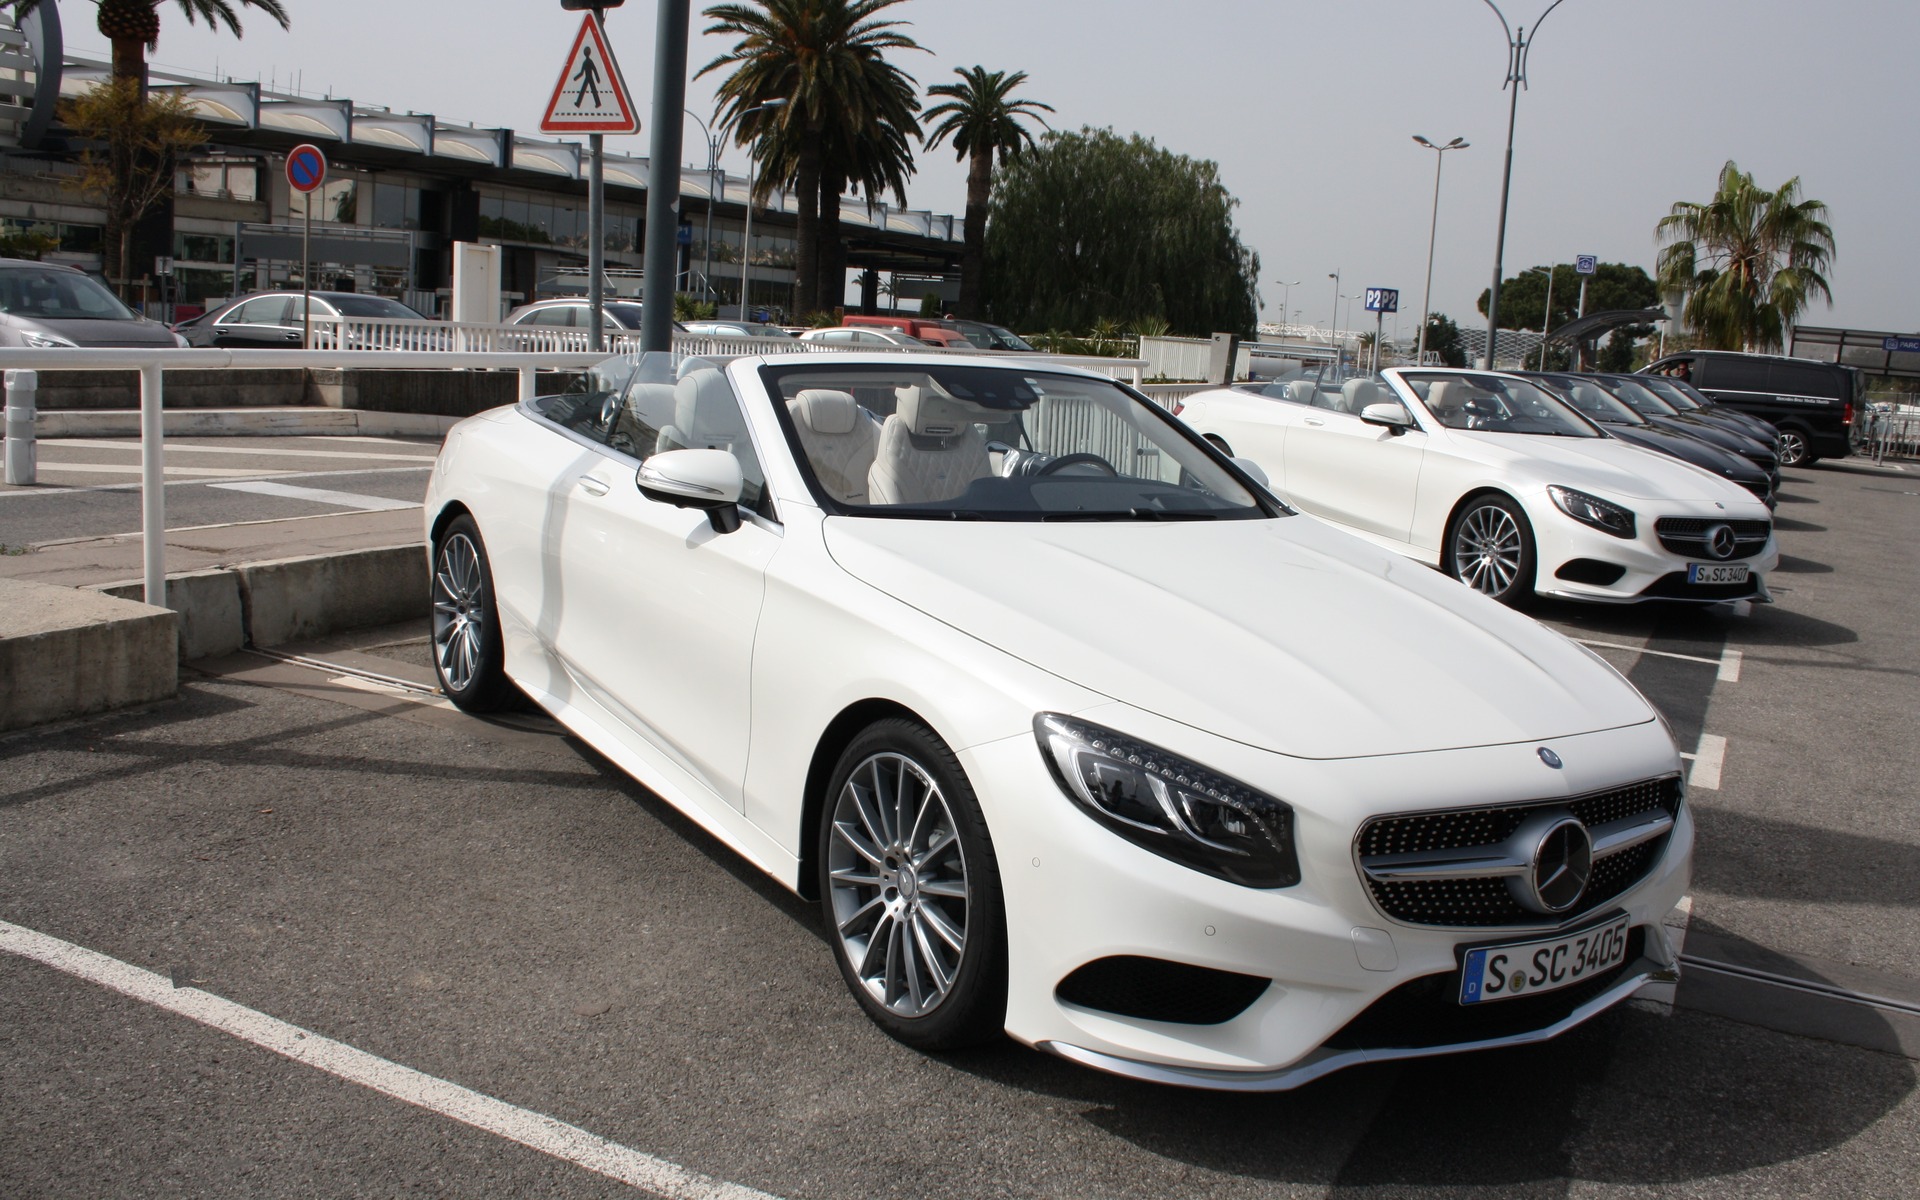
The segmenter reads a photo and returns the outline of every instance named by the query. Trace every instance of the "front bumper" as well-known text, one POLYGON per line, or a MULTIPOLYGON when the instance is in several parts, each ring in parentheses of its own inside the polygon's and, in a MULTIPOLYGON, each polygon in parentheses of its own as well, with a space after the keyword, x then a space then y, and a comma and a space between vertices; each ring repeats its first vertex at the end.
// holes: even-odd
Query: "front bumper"
POLYGON ((1552 740, 1567 769, 1545 769, 1533 743, 1378 758, 1324 761, 1287 759, 1115 705, 1079 714, 1165 747, 1279 796, 1295 806, 1303 879, 1295 887, 1267 890, 1239 887, 1161 858, 1098 827, 1060 795, 1030 736, 970 748, 961 755, 992 827, 1007 905, 1009 972, 1007 1031, 1018 1040, 1088 1065, 1141 1079, 1233 1090, 1286 1089, 1351 1064, 1550 1039, 1674 969, 1660 922, 1687 890, 1693 828, 1685 807, 1666 850, 1645 878, 1607 904, 1642 931, 1640 954, 1597 994, 1530 1027, 1424 1046, 1389 1036, 1366 1044, 1332 1044, 1374 1005, 1412 982, 1456 973, 1458 947, 1495 935, 1521 941, 1577 922, 1492 930, 1432 928, 1396 921, 1374 906, 1350 854, 1354 832, 1368 817, 1429 806, 1437 809, 1568 796, 1674 772, 1679 766, 1671 741, 1657 723, 1552 740), (1255 1001, 1229 1019, 1206 1024, 1144 1019, 1071 1003, 1060 996, 1060 983, 1090 962, 1130 956, 1271 980, 1255 1001))
POLYGON ((1750 566, 1749 583, 1742 585, 1691 585, 1686 582, 1687 564, 1712 560, 1683 558, 1662 546, 1655 531, 1655 517, 1642 515, 1635 539, 1620 539, 1583 528, 1554 512, 1535 520, 1537 557, 1535 591, 1542 595, 1574 600, 1607 603, 1631 603, 1650 600, 1668 600, 1698 603, 1724 603, 1742 600, 1770 601, 1764 577, 1777 568, 1780 556, 1776 539, 1770 537, 1761 553, 1725 561, 1750 566))

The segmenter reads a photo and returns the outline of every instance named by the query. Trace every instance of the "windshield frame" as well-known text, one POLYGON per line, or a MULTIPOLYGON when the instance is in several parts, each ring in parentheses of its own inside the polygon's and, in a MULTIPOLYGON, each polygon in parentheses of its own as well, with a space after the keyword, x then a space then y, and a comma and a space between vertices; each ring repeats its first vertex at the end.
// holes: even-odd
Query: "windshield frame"
MULTIPOLYGON (((833 362, 838 356, 808 356, 800 361, 784 356, 764 361, 755 371, 780 427, 790 455, 815 504, 830 515, 846 517, 1021 524, 1071 520, 1101 523, 1118 523, 1155 520, 1268 519, 1294 515, 1294 511, 1241 470, 1238 465, 1148 397, 1120 381, 1071 369, 1029 369, 1023 366, 944 362, 931 363, 913 357, 891 361, 833 362), (1011 380, 1059 380, 1063 386, 1103 385, 1149 415, 1140 424, 1157 421, 1149 438, 1161 447, 1176 442, 1225 475, 1251 498, 1253 504, 1219 509, 1145 513, 1140 510, 1062 510, 968 507, 956 496, 953 501, 918 504, 850 504, 830 495, 815 470, 790 413, 782 380, 792 376, 807 376, 838 368, 850 373, 867 372, 882 377, 908 371, 933 377, 963 377, 984 372, 1011 380)), ((1010 414, 1027 412, 1026 407, 1004 409, 1010 414)))
POLYGON ((1621 376, 1595 376, 1601 385, 1622 402, 1649 420, 1658 417, 1675 417, 1681 415, 1682 410, 1670 404, 1651 389, 1643 386, 1636 380, 1621 376), (1631 398, 1634 387, 1653 400, 1656 406, 1653 411, 1645 410, 1631 398))
POLYGON ((1548 384, 1508 372, 1489 370, 1429 368, 1392 368, 1384 374, 1393 381, 1397 391, 1411 398, 1410 409, 1437 428, 1451 434, 1460 433, 1498 435, 1506 437, 1558 437, 1584 440, 1609 438, 1605 429, 1560 397, 1548 384), (1443 420, 1428 403, 1431 385, 1455 381, 1466 383, 1480 390, 1493 392, 1498 398, 1503 390, 1517 386, 1529 389, 1543 400, 1550 411, 1573 426, 1571 430, 1512 429, 1490 426, 1456 425, 1443 420), (1424 395, 1416 383, 1428 384, 1429 392, 1424 395))

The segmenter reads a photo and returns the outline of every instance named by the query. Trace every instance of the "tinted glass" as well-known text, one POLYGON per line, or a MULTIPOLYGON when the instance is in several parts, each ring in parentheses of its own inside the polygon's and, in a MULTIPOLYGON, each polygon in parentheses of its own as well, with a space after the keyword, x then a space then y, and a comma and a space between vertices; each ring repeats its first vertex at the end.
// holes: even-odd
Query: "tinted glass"
POLYGON ((1610 393, 1641 415, 1647 417, 1668 416, 1675 415, 1679 409, 1674 405, 1670 404, 1635 379, 1615 378, 1604 382, 1610 393))
POLYGON ((281 325, 289 322, 295 299, 284 295, 263 297, 248 301, 232 312, 224 319, 226 323, 258 325, 281 325))
POLYGON ((97 281, 76 271, 36 267, 8 267, 0 270, 0 311, 15 316, 43 320, 68 320, 81 319, 123 321, 136 320, 134 314, 97 281))
POLYGON ((1274 515, 1176 421, 1107 380, 975 367, 896 367, 881 363, 841 364, 817 359, 761 368, 770 392, 781 401, 795 452, 826 508, 855 515, 1003 521, 1263 518, 1274 515))
POLYGON ((1644 419, 1630 407, 1607 392, 1595 380, 1578 376, 1552 376, 1545 381, 1577 411, 1591 419, 1604 424, 1640 425, 1645 423, 1644 419))
POLYGON ((1490 374, 1428 374, 1406 371, 1402 376, 1439 423, 1447 428, 1491 433, 1543 435, 1588 438, 1605 435, 1551 394, 1525 379, 1490 374))
POLYGON ((1710 358, 1701 360, 1692 379, 1697 385, 1717 390, 1760 392, 1768 391, 1767 363, 1737 358, 1710 358))
POLYGON ((1781 394, 1840 399, 1844 394, 1844 378, 1840 370, 1811 363, 1774 363, 1769 366, 1769 390, 1781 394))
POLYGON ((621 304, 616 303, 605 305, 603 310, 608 317, 625 329, 638 330, 642 328, 643 319, 641 306, 636 304, 621 304))
POLYGON ((425 319, 421 314, 401 303, 384 297, 348 294, 329 295, 326 300, 342 315, 355 317, 409 319, 425 319))

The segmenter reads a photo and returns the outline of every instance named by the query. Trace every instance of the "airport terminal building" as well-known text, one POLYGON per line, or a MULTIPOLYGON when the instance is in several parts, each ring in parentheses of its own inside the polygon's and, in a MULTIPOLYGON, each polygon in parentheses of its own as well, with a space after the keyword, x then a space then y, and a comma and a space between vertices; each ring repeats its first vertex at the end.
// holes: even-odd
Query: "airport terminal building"
MULTIPOLYGON (((170 212, 144 222, 134 256, 133 294, 157 305, 161 294, 154 259, 173 258, 173 300, 193 307, 262 288, 300 285, 302 226, 311 209, 313 286, 389 295, 433 316, 445 312, 455 241, 502 246, 502 306, 585 289, 588 153, 582 144, 356 102, 271 90, 258 83, 151 72, 152 89, 184 96, 204 123, 209 141, 179 168, 170 212), (330 162, 327 182, 309 197, 290 188, 284 171, 287 152, 304 142, 319 146, 330 162)), ((107 78, 109 65, 61 51, 57 7, 48 3, 16 27, 10 15, 0 15, 0 245, 103 275, 104 208, 77 188, 79 148, 61 127, 53 108, 107 78)), ((898 295, 954 291, 964 232, 958 217, 845 199, 840 214, 849 270, 860 284, 860 303, 872 306, 881 274, 893 275, 898 295)), ((747 179, 703 166, 682 168, 678 288, 732 307, 741 291, 747 179)), ((615 292, 637 294, 644 261, 647 159, 608 152, 605 257, 615 292)), ((745 252, 749 303, 791 316, 796 201, 777 192, 751 215, 752 246, 745 252)))

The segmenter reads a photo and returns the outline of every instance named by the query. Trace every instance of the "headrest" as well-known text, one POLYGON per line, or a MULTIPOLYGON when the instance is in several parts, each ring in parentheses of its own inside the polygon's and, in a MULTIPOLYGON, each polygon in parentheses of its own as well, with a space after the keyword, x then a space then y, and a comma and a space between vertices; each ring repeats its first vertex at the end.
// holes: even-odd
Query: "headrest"
POLYGON ((814 388, 800 391, 788 406, 796 421, 817 434, 840 435, 852 432, 858 423, 859 409, 853 395, 844 391, 814 388))
POLYGON ((921 437, 946 438, 962 434, 973 422, 974 410, 968 405, 920 386, 896 387, 897 414, 913 435, 921 437))
POLYGON ((1348 411, 1357 414, 1362 412, 1366 406, 1380 402, 1383 398, 1383 390, 1379 384, 1372 380, 1356 378, 1346 381, 1342 389, 1348 411))
POLYGON ((1295 403, 1306 405, 1312 405, 1316 397, 1317 391, 1317 386, 1314 382, 1306 380, 1294 380, 1287 385, 1288 399, 1295 403))
POLYGON ((1466 388, 1464 384, 1444 380, 1432 383, 1427 398, 1427 402, 1430 408, 1439 413, 1463 406, 1466 399, 1466 388))

